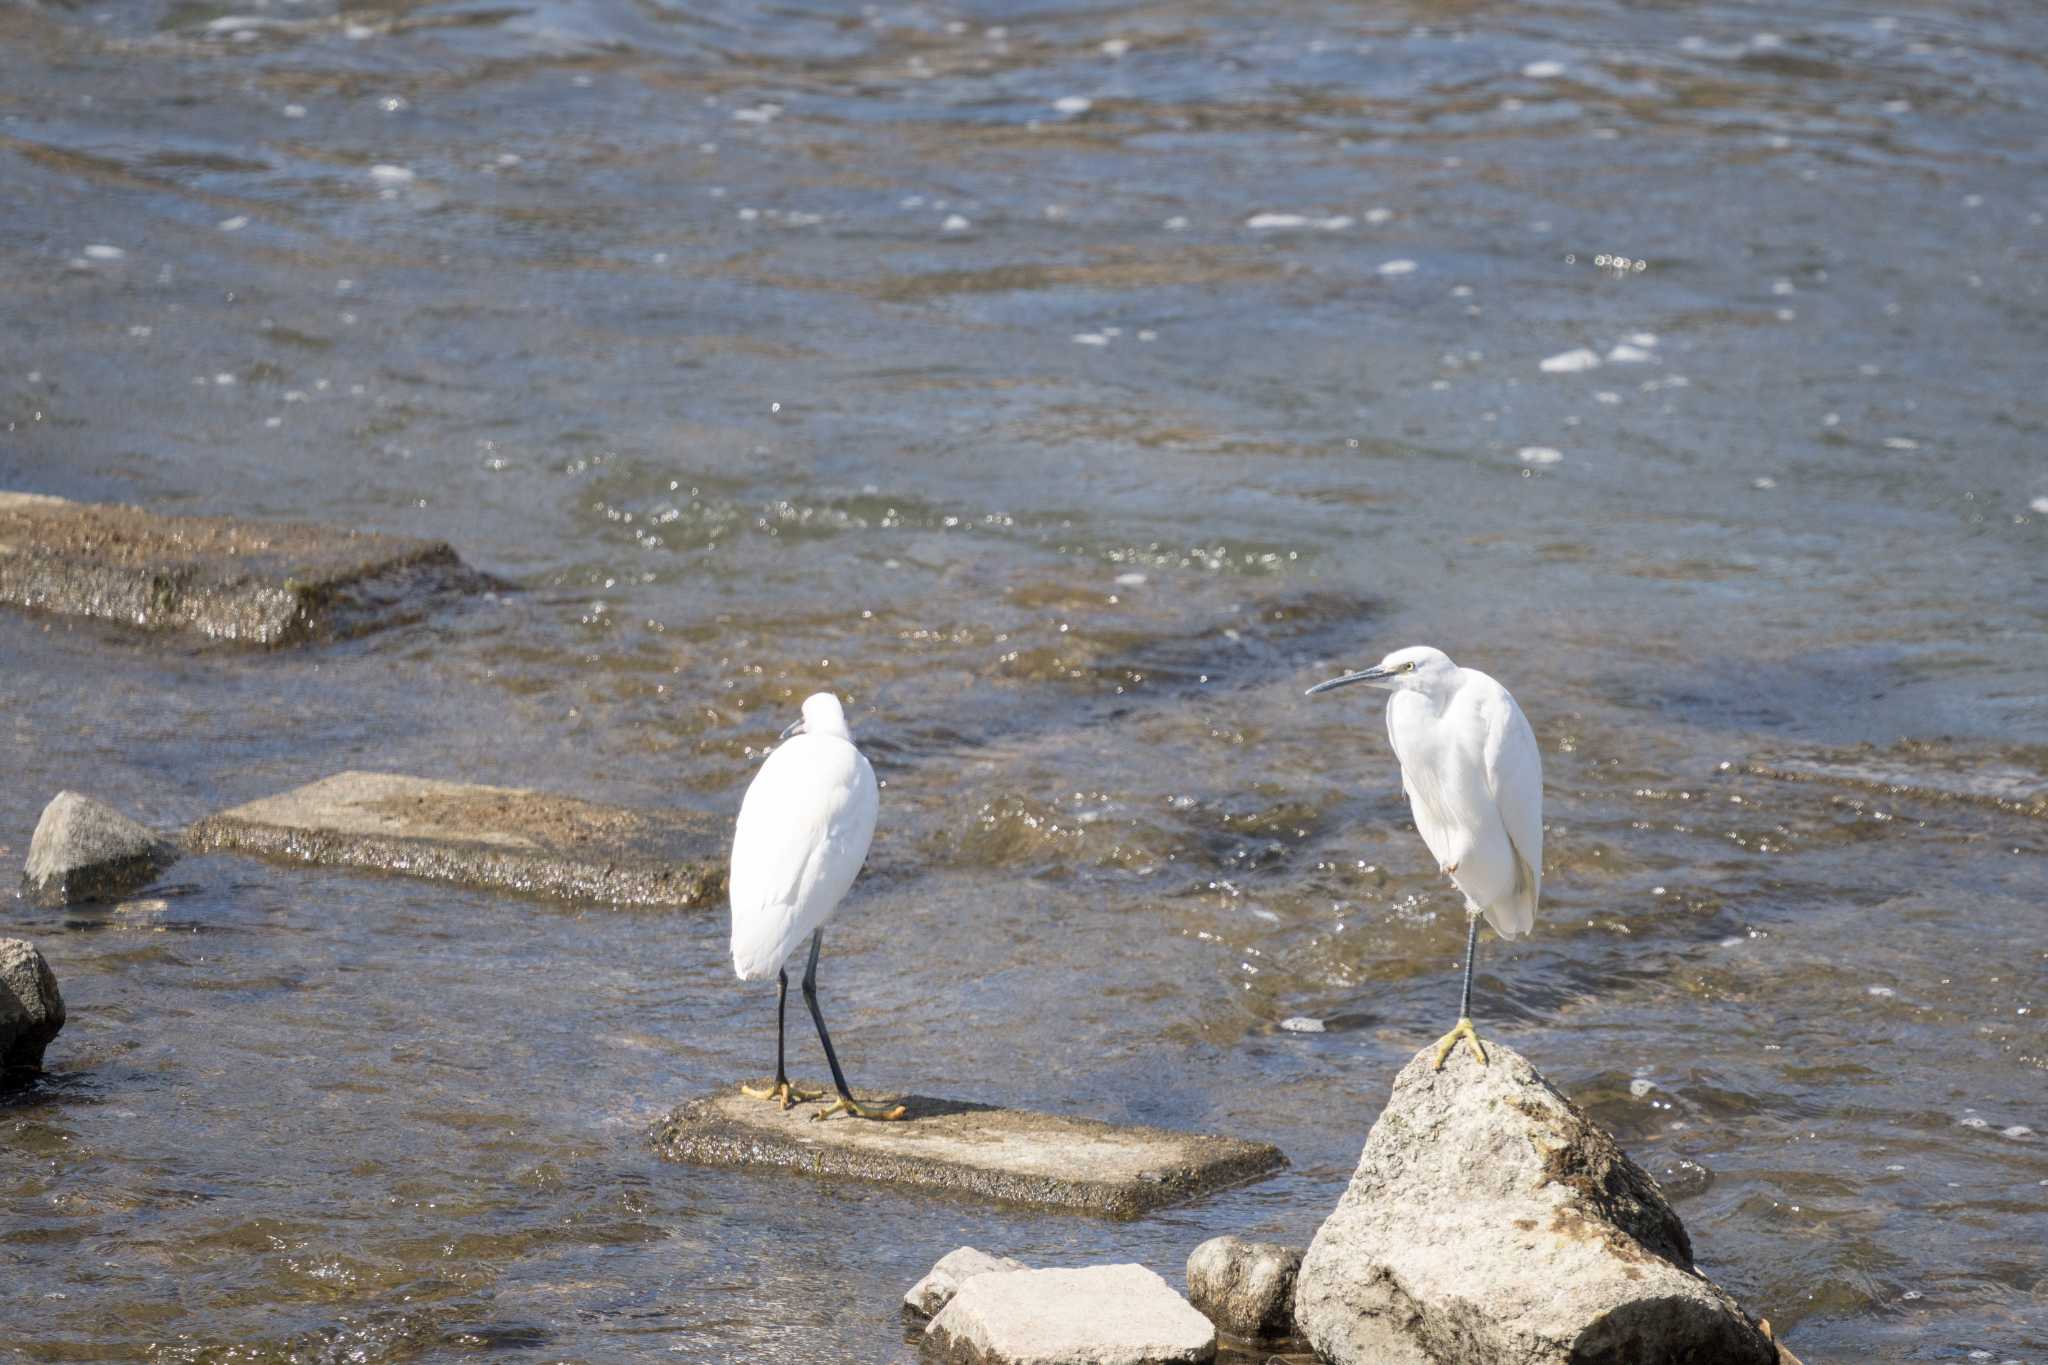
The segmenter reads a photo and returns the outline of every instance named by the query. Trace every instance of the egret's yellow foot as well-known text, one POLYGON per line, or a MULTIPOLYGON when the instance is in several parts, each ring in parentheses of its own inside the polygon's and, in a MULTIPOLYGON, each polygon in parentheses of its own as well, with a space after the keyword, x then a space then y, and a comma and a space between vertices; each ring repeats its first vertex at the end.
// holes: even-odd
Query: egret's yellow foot
POLYGON ((821 1121, 842 1112, 858 1118, 880 1121, 904 1120, 908 1111, 900 1104, 888 1109, 864 1107, 849 1099, 842 1097, 826 1109, 815 1112, 810 1116, 813 1121, 821 1121))
POLYGON ((1487 1056, 1470 1018, 1460 1018, 1453 1030, 1440 1040, 1436 1049, 1434 1069, 1441 1070, 1447 1058, 1461 1039, 1467 1043, 1475 1059, 1483 1066, 1487 1064, 1487 1056))
POLYGON ((785 1079, 770 1087, 758 1088, 743 1085, 739 1086, 740 1093, 750 1098, 779 1101, 782 1109, 786 1111, 798 1104, 823 1099, 824 1091, 808 1092, 799 1090, 785 1079))

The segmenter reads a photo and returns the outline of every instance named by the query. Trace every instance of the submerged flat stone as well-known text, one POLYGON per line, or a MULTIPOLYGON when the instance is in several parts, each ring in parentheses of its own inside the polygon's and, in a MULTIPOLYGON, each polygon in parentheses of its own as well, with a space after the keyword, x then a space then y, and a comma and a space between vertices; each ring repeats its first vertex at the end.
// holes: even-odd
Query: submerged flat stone
POLYGON ((204 818, 187 831, 186 843, 197 851, 231 851, 284 860, 372 870, 535 895, 635 906, 696 907, 712 903, 724 890, 724 849, 721 823, 703 813, 683 810, 639 811, 521 789, 439 781, 395 774, 346 772, 204 818))
POLYGON ((1752 759, 1748 767, 1755 774, 1782 780, 1836 785, 1937 803, 1962 801, 2040 818, 2048 818, 2048 775, 2004 755, 1953 750, 1935 744, 1906 742, 1883 751, 1870 746, 1829 752, 1764 756, 1752 759))
POLYGON ((1270 1144, 1039 1113, 929 1097, 855 1092, 863 1104, 904 1104, 909 1115, 897 1123, 838 1118, 813 1123, 814 1104, 783 1111, 778 1105, 729 1091, 683 1103, 655 1128, 656 1149, 670 1160, 731 1167, 786 1170, 958 1193, 1003 1202, 1127 1218, 1186 1201, 1272 1173, 1286 1165, 1284 1156, 1270 1144))
POLYGON ((492 579, 466 567, 447 543, 295 523, 242 521, 234 518, 161 515, 121 505, 80 503, 33 494, 0 491, 0 604, 115 621, 150 630, 186 631, 217 640, 276 646, 355 634, 417 616, 428 601, 496 586, 492 579))

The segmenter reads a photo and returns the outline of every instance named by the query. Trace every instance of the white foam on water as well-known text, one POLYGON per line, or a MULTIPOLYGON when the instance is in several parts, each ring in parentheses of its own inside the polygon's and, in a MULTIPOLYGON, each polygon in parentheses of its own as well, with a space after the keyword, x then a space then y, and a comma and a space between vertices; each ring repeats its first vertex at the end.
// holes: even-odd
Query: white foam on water
POLYGON ((1632 1079, 1629 1088, 1632 1095, 1638 1098, 1644 1097, 1651 1093, 1656 1087, 1653 1081, 1643 1078, 1632 1079))
POLYGON ((2038 514, 2048 515, 2048 496, 2033 498, 2029 504, 2030 510, 2038 514))
POLYGON ((1075 115, 1086 113, 1092 106, 1092 100, 1085 96, 1071 95, 1058 98, 1053 103, 1053 108, 1062 114, 1075 115))
POLYGON ((91 244, 83 247, 83 255, 86 259, 110 261, 124 259, 127 253, 123 248, 107 244, 91 244))
POLYGON ((1186 217, 1176 215, 1165 220, 1162 225, 1165 230, 1175 232, 1186 230, 1189 225, 1189 221, 1186 217))
POLYGON ((1659 337, 1655 333, 1639 331, 1628 335, 1624 340, 1635 346, 1645 348, 1655 348, 1659 343, 1659 337))
POLYGON ((1280 1026, 1283 1030, 1301 1033, 1321 1033, 1326 1031, 1326 1024, 1318 1019, 1302 1016, 1294 1016, 1281 1021, 1280 1026))
POLYGON ((1112 59, 1119 59, 1128 53, 1132 45, 1129 40, 1118 38, 1104 40, 1099 46, 1099 50, 1106 56, 1112 59))
POLYGON ((1621 394, 1615 391, 1599 391, 1594 394, 1595 401, 1604 405, 1618 405, 1622 400, 1621 394))
POLYGON ((1615 363, 1645 363, 1653 358, 1649 350, 1626 343, 1619 343, 1610 349, 1606 357, 1608 361, 1615 363))
POLYGON ((1109 344, 1111 338, 1101 333, 1084 333, 1072 335, 1073 343, 1089 346, 1103 347, 1109 344))
POLYGON ((1378 273, 1384 276, 1399 276, 1413 273, 1417 268, 1417 263, 1412 260, 1404 258, 1386 261, 1377 268, 1378 273))
POLYGON ((1453 287, 1450 291, 1450 295, 1455 298, 1470 298, 1474 292, 1472 286, 1461 284, 1453 287))
POLYGON ((1879 985, 1872 985, 1867 988, 1867 993, 1874 997, 1887 998, 1896 996, 1895 988, 1879 985))
POLYGON ((1431 381, 1429 388, 1433 391, 1439 392, 1448 391, 1451 387, 1450 381, 1441 378, 1431 381))
POLYGON ((1884 439, 1883 443, 1886 448, 1905 451, 1916 450, 1920 448, 1920 443, 1912 438, 1900 437, 1889 437, 1884 439))
POLYGON ((732 110, 730 116, 733 121, 760 125, 764 125, 775 120, 783 110, 781 105, 770 102, 764 102, 759 105, 732 110))
POLYGON ((213 378, 214 384, 218 386, 233 386, 237 381, 236 376, 229 372, 219 372, 213 378))
POLYGON ((1117 575, 1113 581, 1117 586, 1132 587, 1144 585, 1148 580, 1147 574, 1133 571, 1117 575))
POLYGON ((941 225, 943 232, 960 232, 968 230, 972 225, 970 220, 962 215, 956 213, 948 216, 941 225))
POLYGON ((150 326, 141 324, 129 325, 127 330, 128 336, 139 338, 146 338, 151 335, 153 330, 150 326))
POLYGON ((1298 214, 1262 213, 1254 215, 1246 220, 1245 227, 1255 230, 1284 229, 1306 227, 1310 221, 1307 216, 1298 214))
POLYGON ((1796 285, 1789 279, 1780 278, 1772 283, 1771 291, 1774 295, 1783 296, 1788 296, 1796 293, 1796 285))
POLYGON ((1395 214, 1392 210, 1381 206, 1377 206, 1366 211, 1364 215, 1364 220, 1368 225, 1377 226, 1390 221, 1395 214))
POLYGON ((283 106, 281 112, 284 117, 290 119, 301 119, 307 116, 306 106, 294 103, 290 103, 283 106))
POLYGON ((1760 476, 1752 481, 1752 486, 1757 489, 1767 491, 1778 487, 1775 479, 1769 476, 1760 476))
POLYGON ((247 226, 250 220, 246 215, 237 215, 220 221, 217 225, 219 230, 227 232, 238 231, 247 226))
POLYGON ((368 173, 373 180, 381 184, 390 185, 408 184, 416 180, 416 174, 412 169, 394 164, 380 163, 370 167, 368 173))
POLYGON ((1137 332, 1136 336, 1139 341, 1149 343, 1157 340, 1158 336, 1157 330, 1149 329, 1142 329, 1137 332))
POLYGON ((1560 463, 1564 456, 1556 448, 1536 446, 1527 446, 1519 449, 1518 458, 1522 463, 1533 466, 1550 466, 1560 463))
POLYGON ((2014 1140, 2023 1140, 2033 1135, 2033 1130, 2026 1125, 2016 1124, 2000 1130, 2002 1136, 2014 1140))
POLYGON ((1598 367, 1601 362, 1598 354, 1589 349, 1581 347, 1544 358, 1538 366, 1543 373, 1575 373, 1598 367))
POLYGON ((1565 68, 1562 63, 1554 60, 1540 60, 1523 65, 1521 73, 1524 77, 1532 79, 1549 79, 1564 75, 1565 68))

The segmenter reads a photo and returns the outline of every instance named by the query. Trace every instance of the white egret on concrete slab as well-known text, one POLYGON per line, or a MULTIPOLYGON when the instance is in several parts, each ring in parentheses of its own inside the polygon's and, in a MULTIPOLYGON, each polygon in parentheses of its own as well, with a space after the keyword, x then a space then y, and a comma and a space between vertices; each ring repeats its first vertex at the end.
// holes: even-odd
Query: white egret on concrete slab
POLYGON ((871 1119, 902 1119, 902 1106, 885 1110, 860 1106, 849 1089, 817 1002, 816 978, 824 926, 850 888, 869 850, 878 810, 878 788, 870 764, 853 744, 840 701, 828 692, 806 698, 801 719, 783 732, 783 742, 768 755, 744 796, 735 831, 729 878, 734 967, 741 980, 764 980, 772 973, 779 983, 777 1061, 774 1084, 767 1089, 741 1088, 750 1097, 776 1100, 784 1108, 824 1097, 820 1092, 800 1092, 791 1085, 785 1067, 786 960, 807 935, 810 939, 809 960, 800 986, 821 1041, 838 1095, 838 1102, 812 1116, 821 1119, 840 1112, 871 1119))
POLYGON ((1438 1043, 1437 1069, 1462 1038, 1482 1066, 1487 1059, 1471 1019, 1471 993, 1480 915, 1510 941, 1531 931, 1540 892, 1543 830, 1541 760, 1533 732, 1512 695, 1488 674, 1455 665, 1441 650, 1422 646, 1396 650, 1375 666, 1327 680, 1309 689, 1308 696, 1359 682, 1393 693, 1385 710, 1388 731, 1415 824, 1439 866, 1465 896, 1469 927, 1461 1007, 1456 1027, 1438 1043))

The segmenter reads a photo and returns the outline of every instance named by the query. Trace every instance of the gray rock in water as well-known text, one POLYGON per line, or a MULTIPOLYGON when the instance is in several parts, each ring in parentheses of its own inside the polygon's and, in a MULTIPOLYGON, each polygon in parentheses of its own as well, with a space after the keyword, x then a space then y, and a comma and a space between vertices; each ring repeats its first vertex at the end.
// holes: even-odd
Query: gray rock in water
POLYGON ((46 805, 31 839, 23 881, 24 894, 40 905, 53 906, 117 898, 148 883, 175 859, 175 851, 148 829, 105 804, 72 791, 62 791, 46 805))
POLYGON ((1694 1269, 1688 1235, 1652 1179, 1603 1132, 1513 1050, 1489 1041, 1487 1067, 1459 1050, 1439 1073, 1427 1047, 1401 1071, 1385 1111, 1373 1126, 1352 1183, 1303 1258, 1295 1299, 1295 1327, 1327 1362, 1395 1365, 1668 1365, 1772 1365, 1776 1349, 1728 1296, 1694 1269))
POLYGON ((1243 1338, 1279 1337, 1291 1334, 1294 1290, 1303 1252, 1274 1243, 1247 1241, 1234 1236, 1221 1236, 1202 1243, 1189 1257, 1186 1271, 1189 1301, 1221 1330, 1243 1338))
POLYGON ((1143 1266, 1124 1264, 1071 1269, 1024 1270, 970 1277, 925 1331, 925 1350, 946 1360, 981 1365, 1139 1365, 1213 1361, 1216 1351, 1216 1329, 1161 1277, 1143 1266))
POLYGON ((39 1069, 47 1044, 59 1033, 67 1015, 54 975, 38 950, 24 939, 0 939, 0 1072, 39 1069))
POLYGON ((905 1304, 914 1311, 926 1317, 936 1316, 956 1294, 961 1284, 975 1275, 1027 1269, 1022 1263, 1009 1258, 995 1257, 971 1247, 963 1246, 945 1255, 905 1296, 905 1304))

